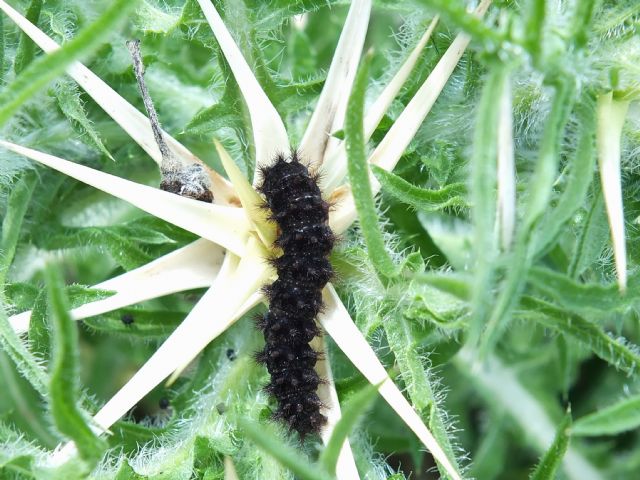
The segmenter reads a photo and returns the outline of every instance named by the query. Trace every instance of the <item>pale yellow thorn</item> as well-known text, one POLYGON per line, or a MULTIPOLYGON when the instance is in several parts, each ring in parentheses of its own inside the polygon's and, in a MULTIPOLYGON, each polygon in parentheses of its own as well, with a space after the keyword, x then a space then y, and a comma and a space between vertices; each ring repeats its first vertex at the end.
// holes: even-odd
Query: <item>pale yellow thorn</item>
MULTIPOLYGON (((253 236, 248 243, 245 255, 239 261, 230 271, 227 278, 219 283, 217 277, 215 283, 218 297, 218 305, 209 312, 210 322, 216 326, 202 329, 198 348, 194 348, 191 353, 182 355, 174 360, 174 370, 167 383, 171 385, 201 350, 226 329, 259 302, 263 298, 259 294, 262 287, 269 279, 274 274, 266 261, 264 248, 253 236)), ((197 304, 191 314, 198 308, 197 304)), ((194 324, 191 328, 198 329, 194 324)))
POLYGON ((353 0, 343 28, 318 102, 303 136, 300 146, 300 151, 302 155, 311 165, 316 167, 322 164, 325 159, 338 142, 330 136, 333 130, 342 128, 349 96, 357 69, 367 31, 371 8, 371 0, 353 0))
POLYGON ((347 185, 342 185, 333 191, 329 198, 329 202, 335 206, 335 209, 331 210, 329 214, 329 224, 333 232, 338 235, 344 233, 353 223, 357 218, 357 213, 353 197, 351 193, 351 188, 347 185))
POLYGON ((256 153, 256 174, 260 166, 268 164, 276 154, 288 152, 290 147, 286 130, 283 122, 279 114, 263 90, 216 9, 210 0, 197 0, 230 67, 246 103, 249 113, 253 130, 256 153))
MULTIPOLYGON (((327 423, 320 434, 324 444, 326 445, 330 439, 337 424, 341 417, 341 410, 333 376, 328 358, 328 350, 324 337, 316 337, 312 343, 313 348, 317 351, 323 352, 323 357, 317 363, 315 368, 319 375, 326 383, 319 385, 318 390, 318 395, 325 407, 322 412, 327 418, 327 423)), ((339 455, 336 467, 336 476, 337 480, 356 480, 360 478, 348 437, 343 444, 339 455)))
POLYGON ((257 232, 265 246, 269 247, 274 243, 276 236, 275 224, 267 220, 267 212, 263 206, 265 202, 248 181, 238 167, 221 143, 214 138, 214 143, 223 166, 238 196, 248 218, 255 227, 257 232))
MULTIPOLYGON (((369 158, 369 162, 389 171, 393 170, 427 115, 432 108, 458 63, 470 41, 470 37, 462 32, 454 40, 425 81, 404 109, 380 143, 369 158)), ((330 224, 339 232, 344 228, 348 227, 357 216, 350 189, 339 187, 330 195, 329 200, 337 206, 330 214, 330 224)), ((473 13, 479 16, 483 15, 491 4, 491 0, 483 0, 473 13)), ((370 178, 374 195, 379 191, 380 185, 376 178, 371 173, 370 178)))
MULTIPOLYGON (((233 254, 227 253, 219 274, 215 279, 211 287, 194 307, 186 318, 152 356, 120 390, 109 401, 94 417, 95 422, 104 429, 108 428, 128 411, 153 388, 174 372, 181 369, 194 359, 208 344, 239 318, 239 311, 264 282, 269 273, 268 268, 253 257, 249 261, 245 260, 245 266, 239 265, 242 261, 233 254)), ((253 251, 254 247, 248 245, 248 250, 253 251)))
MULTIPOLYGON (((87 93, 134 141, 140 145, 159 166, 162 164, 162 156, 154 138, 149 119, 86 67, 79 62, 74 62, 66 71, 87 93)), ((234 193, 228 182, 216 172, 211 169, 179 142, 165 131, 162 135, 178 160, 185 164, 197 163, 202 165, 208 173, 212 183, 212 189, 215 202, 221 204, 233 204, 235 197, 234 193)), ((0 7, 19 28, 46 53, 51 53, 61 48, 57 43, 4 1, 0 0, 0 7)))
POLYGON ((224 460, 224 480, 240 480, 231 457, 225 455, 224 460))
POLYGON ((326 332, 332 337, 336 344, 370 383, 375 385, 380 384, 379 392, 392 408, 415 434, 453 480, 461 480, 461 477, 439 444, 420 417, 393 382, 380 362, 372 348, 353 322, 332 285, 328 284, 323 293, 326 306, 326 311, 320 315, 319 320, 326 332))
POLYGON ((497 163, 497 211, 496 220, 499 239, 503 250, 509 250, 511 246, 515 227, 516 209, 516 175, 514 157, 513 124, 513 120, 510 77, 506 77, 503 90, 500 100, 498 128, 497 163))
POLYGON ((148 186, 140 184, 38 151, 0 140, 0 145, 10 150, 56 170, 75 179, 123 200, 148 213, 220 245, 237 254, 242 255, 250 228, 249 223, 242 209, 206 203, 183 197, 148 186))
MULTIPOLYGON (((423 84, 401 113, 383 139, 374 151, 369 160, 373 164, 390 171, 394 168, 438 98, 470 42, 470 37, 466 34, 462 33, 457 35, 454 40, 423 84)), ((479 16, 485 12, 491 1, 483 1, 476 9, 475 14, 479 16)))
POLYGON ((601 182, 611 233, 619 289, 622 294, 626 291, 627 283, 627 266, 625 230, 620 168, 621 156, 621 136, 630 101, 626 100, 618 100, 613 98, 613 92, 598 96, 597 107, 597 128, 596 139, 601 182))
POLYGON ((389 108, 392 102, 398 94, 411 74, 439 21, 439 16, 435 16, 432 20, 419 41, 400 68, 368 110, 364 120, 364 126, 365 138, 371 138, 375 130, 389 108))
MULTIPOLYGON (((438 22, 438 15, 431 22, 423 35, 408 57, 374 102, 367 110, 364 121, 365 142, 369 140, 389 107, 406 82, 418 61, 438 22)), ((323 174, 320 179, 320 184, 323 191, 333 191, 342 182, 346 175, 347 165, 345 145, 342 141, 337 149, 326 158, 323 164, 323 174)))
MULTIPOLYGON (((207 240, 201 239, 159 258, 145 265, 98 284, 91 288, 113 291, 116 293, 107 298, 85 304, 70 311, 71 317, 75 320, 91 317, 139 303, 143 301, 164 296, 172 293, 210 286, 220 269, 224 253, 221 247, 207 240)), ((16 333, 21 334, 28 330, 32 311, 27 311, 13 316, 8 320, 16 333)))

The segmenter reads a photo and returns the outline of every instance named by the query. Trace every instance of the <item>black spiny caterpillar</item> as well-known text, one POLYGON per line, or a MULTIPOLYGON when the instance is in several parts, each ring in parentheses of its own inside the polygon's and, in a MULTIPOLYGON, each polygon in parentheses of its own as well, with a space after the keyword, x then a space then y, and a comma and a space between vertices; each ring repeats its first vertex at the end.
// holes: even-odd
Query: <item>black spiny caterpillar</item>
POLYGON ((313 368, 320 355, 308 343, 320 333, 315 320, 322 307, 322 289, 334 274, 328 258, 334 243, 334 236, 328 224, 329 204, 323 200, 317 179, 299 159, 294 151, 288 159, 280 154, 272 165, 262 168, 262 183, 258 189, 266 197, 266 206, 271 212, 270 219, 276 222, 280 232, 275 244, 282 249, 283 254, 272 261, 278 276, 276 281, 264 289, 269 301, 269 310, 258 322, 260 329, 264 332, 265 348, 257 354, 257 359, 266 365, 272 379, 265 389, 277 399, 278 406, 273 416, 288 425, 291 430, 296 430, 302 439, 308 434, 317 433, 326 422, 326 417, 319 412, 322 404, 316 392, 321 380, 313 368))

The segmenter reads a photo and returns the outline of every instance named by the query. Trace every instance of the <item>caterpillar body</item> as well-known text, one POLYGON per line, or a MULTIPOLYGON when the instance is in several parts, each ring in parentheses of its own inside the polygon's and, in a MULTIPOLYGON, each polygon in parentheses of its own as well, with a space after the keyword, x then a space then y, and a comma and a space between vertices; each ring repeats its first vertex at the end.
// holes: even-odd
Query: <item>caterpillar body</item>
POLYGON ((329 204, 322 198, 317 176, 311 174, 294 151, 288 158, 280 154, 272 165, 262 168, 262 182, 258 189, 265 196, 267 208, 271 211, 270 219, 277 223, 280 233, 275 243, 284 253, 271 261, 278 275, 276 281, 264 289, 269 302, 269 311, 259 319, 258 326, 264 332, 265 348, 255 356, 267 369, 272 378, 265 388, 277 401, 278 406, 272 417, 287 424, 290 430, 296 430, 302 439, 308 434, 317 433, 326 422, 326 418, 320 411, 322 404, 317 394, 317 388, 323 381, 313 368, 320 355, 308 343, 320 333, 315 320, 323 305, 321 291, 334 274, 328 256, 334 246, 334 236, 328 224, 329 204))

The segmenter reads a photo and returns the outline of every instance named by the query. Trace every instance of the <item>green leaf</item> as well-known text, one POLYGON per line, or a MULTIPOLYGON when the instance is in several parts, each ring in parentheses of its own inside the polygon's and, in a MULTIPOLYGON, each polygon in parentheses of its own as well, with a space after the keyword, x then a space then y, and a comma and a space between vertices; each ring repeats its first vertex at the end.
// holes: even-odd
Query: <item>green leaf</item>
POLYGON ((36 391, 45 397, 47 393, 46 385, 47 381, 46 373, 34 355, 28 349, 12 328, 6 315, 4 308, 0 306, 0 341, 2 348, 10 357, 23 377, 26 378, 36 391))
POLYGON ((364 99, 371 56, 369 55, 358 71, 348 104, 345 125, 345 140, 348 164, 348 175, 361 230, 369 251, 369 257, 376 270, 382 277, 391 278, 395 277, 400 273, 400 269, 396 266, 386 250, 383 236, 378 223, 378 213, 375 207, 370 179, 370 171, 366 156, 365 147, 363 119, 364 99))
POLYGON ((473 153, 471 159, 470 188, 472 209, 471 214, 473 225, 473 247, 474 277, 471 304, 473 315, 468 340, 473 344, 478 343, 483 328, 486 324, 490 308, 495 299, 492 292, 495 274, 495 259, 498 249, 496 239, 493 233, 495 221, 496 185, 497 129, 499 114, 499 103, 494 100, 501 97, 508 77, 506 68, 499 63, 491 67, 483 88, 477 113, 473 144, 473 153))
POLYGON ((110 153, 104 145, 98 133, 89 119, 86 113, 80 97, 80 93, 77 86, 73 83, 69 81, 59 81, 54 88, 54 92, 60 108, 62 112, 69 120, 74 127, 82 134, 86 136, 90 143, 100 152, 112 160, 114 160, 110 153))
POLYGON ((471 289, 470 280, 467 275, 455 274, 451 274, 445 275, 441 273, 425 273, 414 277, 417 282, 422 282, 433 287, 450 294, 462 300, 469 301, 471 297, 471 289))
POLYGON ((381 168, 372 164, 371 169, 381 184, 382 189, 400 201, 408 204, 420 211, 436 211, 447 208, 454 207, 460 207, 465 208, 469 206, 464 197, 466 193, 466 186, 461 183, 456 183, 450 184, 439 190, 429 190, 414 186, 400 177, 381 168))
POLYGON ((580 225, 569 268, 569 276, 574 277, 580 275, 598 259, 609 240, 609 230, 606 213, 604 206, 604 197, 599 189, 593 198, 589 209, 580 225))
POLYGON ((311 102, 321 93, 326 78, 323 76, 315 76, 303 81, 277 85, 277 95, 281 108, 294 111, 308 108, 310 102, 311 102))
POLYGON ((79 358, 77 325, 69 316, 67 303, 62 286, 62 281, 57 271, 51 266, 47 266, 45 273, 53 334, 51 369, 49 385, 49 395, 51 407, 51 411, 55 424, 59 431, 73 440, 82 458, 91 466, 95 465, 101 458, 107 447, 107 442, 96 435, 90 425, 90 418, 79 406, 80 397, 78 381, 79 376, 78 367, 79 358))
POLYGON ((615 337, 602 330, 599 326, 573 313, 557 307, 545 301, 528 296, 523 296, 521 300, 521 307, 528 309, 519 314, 523 317, 533 319, 543 326, 573 338, 591 350, 596 355, 618 369, 630 375, 636 375, 640 366, 640 352, 637 346, 629 343, 622 337, 615 337))
MULTIPOLYGON (((21 33, 14 61, 14 70, 16 74, 20 73, 34 60, 36 44, 24 33, 21 33)), ((43 4, 42 0, 32 0, 25 15, 28 20, 35 25, 37 26, 43 4)))
POLYGON ((591 24, 596 5, 596 0, 582 0, 575 3, 575 10, 571 29, 574 37, 574 44, 579 48, 583 48, 588 43, 591 24))
POLYGON ((542 54, 544 34, 543 34, 545 15, 545 4, 546 0, 529 0, 529 5, 527 9, 527 13, 524 25, 525 38, 524 43, 525 46, 536 61, 539 61, 542 54))
MULTIPOLYGON (((572 109, 575 86, 571 78, 563 78, 555 83, 555 93, 549 115, 546 121, 544 131, 539 150, 535 169, 532 175, 529 185, 528 197, 523 222, 522 231, 525 236, 529 237, 530 231, 547 210, 553 190, 554 183, 558 174, 558 166, 562 144, 563 133, 572 109)), ((539 3, 544 3, 544 1, 534 0, 539 3)))
MULTIPOLYGON (((54 448, 59 442, 59 438, 51 433, 48 427, 48 421, 42 408, 42 397, 20 373, 4 351, 0 348, 0 387, 3 393, 0 403, 1 418, 11 423, 12 432, 32 441, 37 441, 38 445, 54 448)), ((0 442, 3 446, 2 451, 9 445, 18 443, 11 440, 12 436, 7 437, 0 433, 0 442)))
POLYGON ((88 286, 76 284, 65 286, 64 291, 71 309, 79 307, 88 303, 105 299, 115 294, 115 291, 105 290, 95 288, 88 286))
POLYGON ((198 112, 191 120, 184 129, 191 134, 200 135, 212 135, 222 128, 233 128, 241 131, 243 124, 242 117, 238 114, 241 108, 239 103, 230 99, 227 92, 231 89, 227 88, 224 93, 221 101, 213 105, 198 112))
POLYGON ((27 474, 31 472, 31 465, 35 458, 40 452, 38 448, 28 441, 21 435, 15 431, 3 422, 0 422, 0 443, 4 446, 0 451, 0 472, 11 470, 27 474))
POLYGON ((206 475, 210 472, 216 471, 220 472, 224 471, 223 459, 222 452, 216 451, 216 445, 206 437, 202 436, 197 436, 194 441, 193 454, 194 458, 193 463, 193 475, 197 478, 207 478, 206 475))
POLYGON ((640 297, 640 276, 636 275, 631 276, 628 283, 628 291, 624 294, 620 293, 617 284, 602 285, 598 284, 581 284, 567 276, 545 268, 538 267, 532 269, 529 279, 536 288, 553 298, 558 303, 573 311, 597 312, 604 313, 615 311, 623 311, 635 305, 640 297))
MULTIPOLYGON (((413 406, 426 420, 430 430, 438 443, 446 454, 454 468, 459 472, 459 465, 452 446, 453 442, 450 434, 447 429, 446 414, 438 403, 438 395, 433 385, 436 381, 431 371, 424 365, 425 361, 418 347, 418 343, 412 334, 408 320, 395 315, 383 323, 389 347, 393 353, 413 406)), ((442 477, 449 478, 445 470, 440 468, 442 477)))
POLYGON ((14 258, 24 217, 30 202, 31 197, 34 191, 37 179, 34 172, 30 172, 25 174, 18 180, 13 188, 9 198, 6 213, 2 222, 2 232, 0 240, 0 289, 4 285, 8 270, 14 258))
POLYGON ((137 28, 147 34, 166 34, 170 32, 176 27, 180 20, 180 16, 171 14, 146 0, 143 0, 135 13, 134 20, 137 28))
POLYGON ((553 210, 553 214, 548 216, 542 226, 544 230, 540 236, 541 243, 537 250, 543 251, 551 244, 556 241, 564 226, 584 203, 589 187, 592 182, 596 156, 594 146, 594 141, 596 125, 595 120, 595 113, 592 108, 582 105, 578 109, 578 116, 580 124, 580 134, 577 147, 574 154, 570 157, 569 170, 566 186, 556 206, 553 210))
POLYGON ((354 429, 358 421, 365 413, 376 397, 380 384, 376 385, 368 384, 351 397, 342 409, 342 416, 335 426, 333 432, 320 457, 319 461, 332 476, 336 476, 336 467, 341 448, 348 436, 354 429))
POLYGON ((7 303, 11 305, 18 312, 28 310, 34 303, 38 295, 41 290, 33 284, 19 282, 17 283, 8 283, 4 285, 5 295, 7 298, 7 303))
MULTIPOLYGON (((31 351, 44 360, 48 360, 49 358, 51 343, 51 324, 48 311, 47 290, 41 290, 34 302, 31 317, 29 324, 28 335, 31 351)), ((85 304, 107 298, 116 292, 90 288, 90 287, 79 285, 71 285, 63 288, 69 302, 70 308, 76 308, 85 304)))
POLYGON ((261 449, 273 457, 280 463, 287 468, 302 480, 326 480, 334 477, 324 472, 317 466, 311 465, 294 449, 283 443, 282 439, 272 433, 271 429, 242 418, 237 418, 237 423, 243 433, 261 449))
POLYGON ((557 478, 556 473, 569 446, 570 436, 572 432, 571 425, 571 414, 569 409, 559 426, 552 444, 540 460, 534 471, 530 476, 530 480, 553 480, 557 478))
POLYGON ((115 476, 114 480, 138 480, 144 478, 139 475, 137 475, 133 469, 129 464, 126 458, 124 458, 115 476))
POLYGON ((143 310, 135 308, 129 308, 125 309, 121 309, 116 312, 110 312, 100 316, 87 318, 83 320, 84 324, 96 330, 119 334, 142 339, 163 338, 172 333, 175 329, 184 319, 187 314, 185 312, 161 310, 143 310), (122 319, 125 315, 130 316, 133 322, 129 324, 124 323, 122 319))
POLYGON ((112 448, 122 448, 124 452, 129 453, 137 451, 141 445, 151 442, 164 434, 168 433, 168 428, 164 427, 156 427, 149 425, 145 425, 124 420, 120 420, 113 425, 109 430, 114 433, 106 438, 112 448))
POLYGON ((38 244, 41 248, 52 249, 84 248, 90 246, 107 249, 114 260, 126 270, 134 269, 153 260, 152 256, 143 249, 144 244, 151 245, 176 244, 174 240, 163 233, 156 231, 137 221, 133 221, 127 224, 102 227, 68 228, 57 234, 38 239, 38 244))
POLYGON ((468 476, 479 479, 496 479, 505 469, 506 462, 508 458, 508 449, 509 439, 502 433, 506 422, 505 416, 501 411, 500 413, 494 412, 487 420, 485 429, 482 433, 482 440, 474 455, 473 462, 468 476))
POLYGON ((48 322, 47 291, 41 289, 34 302, 28 329, 28 337, 31 351, 41 359, 46 362, 49 358, 51 342, 51 335, 50 326, 48 322))
POLYGON ((628 431, 636 429, 640 426, 640 395, 635 395, 610 406, 604 408, 596 412, 582 417, 576 421, 571 429, 572 434, 578 436, 616 435, 628 431))
POLYGON ((121 21, 128 17, 129 13, 137 4, 137 0, 115 0, 95 22, 83 30, 72 40, 67 43, 60 49, 50 54, 42 56, 35 60, 10 84, 0 94, 0 125, 4 124, 21 105, 32 98, 39 91, 62 73, 73 62, 94 51, 117 27, 121 21))

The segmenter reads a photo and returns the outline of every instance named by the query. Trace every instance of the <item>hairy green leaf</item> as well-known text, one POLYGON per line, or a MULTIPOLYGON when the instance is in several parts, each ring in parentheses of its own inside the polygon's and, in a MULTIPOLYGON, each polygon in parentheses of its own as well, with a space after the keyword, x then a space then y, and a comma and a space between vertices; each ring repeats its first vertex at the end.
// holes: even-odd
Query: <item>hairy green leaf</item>
POLYGON ((474 277, 471 302, 473 314, 469 336, 469 342, 477 344, 490 312, 490 305, 493 301, 492 288, 495 275, 495 257, 497 253, 497 245, 493 233, 495 217, 496 194, 495 196, 496 179, 498 105, 495 99, 501 97, 507 77, 507 71, 503 65, 497 64, 492 66, 483 88, 476 119, 473 154, 471 160, 470 187, 472 208, 471 213, 473 224, 473 247, 474 277))
POLYGON ((520 313, 525 317, 533 319, 542 325, 564 335, 571 337, 593 351, 593 353, 618 369, 630 375, 637 375, 640 364, 640 351, 636 345, 630 344, 623 337, 616 337, 604 331, 597 325, 571 312, 566 311, 540 299, 524 296, 521 302, 522 306, 528 310, 520 313))
POLYGON ((369 250, 371 259, 378 273, 384 278, 392 278, 398 275, 400 271, 391 258, 387 251, 378 221, 378 214, 375 207, 370 178, 370 171, 366 156, 365 147, 363 119, 364 98, 368 76, 369 60, 365 60, 357 75, 348 105, 345 127, 345 140, 348 162, 348 175, 361 229, 369 250))
POLYGON ((37 181, 35 174, 33 172, 24 174, 22 178, 18 180, 13 188, 9 198, 5 216, 2 222, 2 234, 0 240, 0 288, 2 288, 6 280, 7 273, 15 254, 24 217, 26 212, 37 181))
POLYGON ((584 202, 592 181, 595 162, 594 136, 595 132, 595 112, 586 106, 581 105, 578 111, 578 116, 580 123, 580 135, 575 152, 570 159, 568 177, 566 181, 566 186, 556 206, 553 210, 553 214, 548 216, 543 226, 544 231, 541 235, 539 250, 543 250, 555 241, 562 228, 571 218, 584 202))
POLYGON ((503 40, 503 36, 496 30, 484 24, 482 20, 468 11, 465 7, 464 2, 447 0, 420 0, 438 11, 444 18, 481 41, 484 42, 487 47, 492 50, 498 47, 503 40))
POLYGON ((186 313, 177 311, 157 310, 145 310, 133 308, 126 308, 116 312, 112 312, 96 317, 92 317, 82 320, 86 325, 96 330, 118 334, 122 334, 134 338, 146 339, 159 338, 163 338, 170 334, 184 320, 186 313))
POLYGON ((578 436, 616 435, 640 427, 640 394, 624 399, 619 402, 587 415, 580 418, 574 423, 571 429, 572 434, 578 436))
POLYGON ((575 277, 581 274, 595 262, 599 258, 609 239, 609 231, 602 193, 598 190, 591 201, 588 209, 580 225, 568 272, 570 276, 575 277))
POLYGON ((382 189, 397 199, 421 211, 435 211, 451 207, 467 207, 468 204, 464 198, 466 191, 466 186, 460 183, 450 184, 439 190, 429 190, 414 186, 400 177, 389 172, 373 164, 371 169, 382 185, 382 189))
POLYGON ((524 23, 525 39, 524 43, 526 47, 535 59, 539 62, 543 47, 542 42, 544 38, 544 26, 546 11, 545 4, 547 0, 529 0, 528 3, 527 14, 524 23))
POLYGON ((553 480, 557 478, 556 473, 560 465, 569 445, 570 435, 572 433, 571 424, 571 415, 569 410, 559 426, 552 444, 540 460, 530 478, 530 480, 553 480))
MULTIPOLYGON (((384 322, 385 331, 390 348, 394 355, 409 395, 415 408, 427 421, 430 429, 438 443, 443 449, 454 468, 459 472, 459 463, 454 452, 454 440, 449 432, 445 414, 441 409, 433 383, 433 376, 428 369, 428 361, 421 357, 416 341, 411 333, 408 320, 394 316, 384 322)), ((442 476, 449 478, 444 469, 440 469, 442 476)))
POLYGON ((3 349, 13 361, 20 373, 26 378, 36 391, 42 395, 46 395, 46 390, 47 378, 46 373, 34 355, 28 350, 26 346, 20 338, 14 331, 10 324, 5 312, 4 308, 0 308, 0 340, 3 349))
POLYGON ((80 93, 77 86, 69 81, 59 81, 54 88, 54 93, 57 99, 59 107, 63 113, 70 121, 73 126, 82 134, 87 136, 91 144, 93 144, 97 150, 112 160, 114 159, 104 145, 99 135, 91 121, 88 117, 80 97, 80 93))
MULTIPOLYGON (((16 74, 20 73, 34 60, 36 44, 24 33, 21 33, 14 61, 14 70, 16 74)), ((40 15, 43 3, 42 0, 32 0, 30 3, 25 16, 30 22, 37 25, 40 15)))
POLYGON ((530 280, 536 288, 553 297, 556 302, 574 311, 578 311, 606 313, 614 311, 623 311, 637 303, 640 296, 640 278, 636 275, 629 278, 628 291, 624 295, 619 292, 617 285, 583 284, 577 282, 570 277, 545 268, 536 267, 531 270, 530 280))
POLYGON ((53 344, 49 390, 52 416, 59 431, 73 440, 82 458, 91 466, 99 461, 107 447, 106 441, 98 437, 92 429, 88 415, 82 411, 79 405, 78 365, 79 359, 77 326, 68 313, 68 307, 62 286, 62 281, 58 272, 50 265, 46 270, 47 290, 53 329, 53 344))

